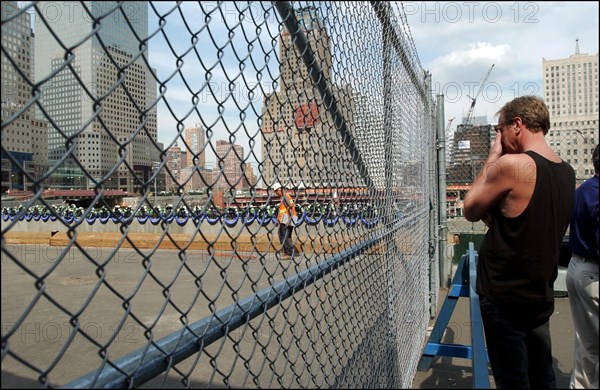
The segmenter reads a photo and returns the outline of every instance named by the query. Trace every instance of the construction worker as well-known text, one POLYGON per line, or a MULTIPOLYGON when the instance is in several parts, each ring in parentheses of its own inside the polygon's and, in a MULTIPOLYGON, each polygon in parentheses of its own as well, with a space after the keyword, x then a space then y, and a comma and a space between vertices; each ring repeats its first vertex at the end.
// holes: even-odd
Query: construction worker
POLYGON ((284 254, 281 259, 291 259, 294 255, 294 245, 292 241, 292 234, 296 219, 297 219, 297 215, 293 200, 289 194, 285 193, 280 183, 276 181, 272 187, 275 193, 281 200, 279 206, 279 211, 277 220, 278 230, 278 235, 284 254))

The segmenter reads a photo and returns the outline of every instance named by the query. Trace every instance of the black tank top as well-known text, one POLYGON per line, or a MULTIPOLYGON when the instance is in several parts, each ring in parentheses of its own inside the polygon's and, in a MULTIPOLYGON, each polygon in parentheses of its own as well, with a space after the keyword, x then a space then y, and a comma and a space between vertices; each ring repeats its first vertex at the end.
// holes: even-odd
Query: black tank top
POLYGON ((535 161, 537 174, 534 190, 529 203, 520 216, 513 218, 508 218, 501 215, 498 209, 495 210, 495 217, 481 245, 478 258, 476 291, 481 295, 485 296, 501 308, 506 308, 507 315, 515 315, 529 323, 541 324, 549 318, 554 309, 554 299, 553 284, 557 276, 557 267, 562 239, 569 224, 573 205, 575 186, 575 175, 571 166, 565 162, 555 163, 532 151, 525 152, 535 161))

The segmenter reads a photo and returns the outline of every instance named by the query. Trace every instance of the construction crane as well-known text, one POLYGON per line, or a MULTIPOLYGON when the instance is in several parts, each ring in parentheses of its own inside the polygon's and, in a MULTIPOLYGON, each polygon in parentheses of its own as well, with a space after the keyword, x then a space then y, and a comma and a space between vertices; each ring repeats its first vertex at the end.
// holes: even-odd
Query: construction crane
POLYGON ((471 97, 467 95, 472 101, 471 100, 471 105, 467 114, 463 121, 463 125, 466 126, 470 125, 473 118, 474 109, 477 99, 481 93, 486 82, 494 66, 494 64, 492 64, 492 65, 484 77, 476 94, 475 97, 471 97))
POLYGON ((454 141, 450 139, 450 128, 451 124, 455 118, 454 116, 453 118, 449 119, 447 125, 445 129, 445 141, 447 146, 446 147, 446 161, 449 161, 452 154, 451 152, 452 150, 452 141, 454 141))
POLYGON ((446 141, 448 141, 450 133, 450 128, 451 124, 455 118, 454 116, 453 118, 449 119, 446 127, 445 130, 446 141))

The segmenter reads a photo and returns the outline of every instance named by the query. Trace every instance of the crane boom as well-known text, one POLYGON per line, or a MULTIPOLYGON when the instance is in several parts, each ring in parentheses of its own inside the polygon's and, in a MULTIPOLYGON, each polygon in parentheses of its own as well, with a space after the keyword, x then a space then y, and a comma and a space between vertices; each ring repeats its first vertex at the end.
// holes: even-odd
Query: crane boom
POLYGON ((452 143, 450 135, 450 127, 455 117, 452 118, 447 121, 447 125, 445 129, 445 142, 447 143, 446 152, 447 160, 448 162, 451 154, 452 147, 452 143))
POLYGON ((454 116, 453 118, 449 119, 445 130, 446 137, 448 136, 451 124, 455 118, 454 116))
POLYGON ((464 120, 463 125, 469 125, 471 122, 473 116, 475 104, 476 104, 477 99, 481 93, 482 90, 494 66, 494 64, 492 64, 492 65, 484 77, 475 96, 476 97, 471 98, 472 102, 468 112, 467 115, 464 120))

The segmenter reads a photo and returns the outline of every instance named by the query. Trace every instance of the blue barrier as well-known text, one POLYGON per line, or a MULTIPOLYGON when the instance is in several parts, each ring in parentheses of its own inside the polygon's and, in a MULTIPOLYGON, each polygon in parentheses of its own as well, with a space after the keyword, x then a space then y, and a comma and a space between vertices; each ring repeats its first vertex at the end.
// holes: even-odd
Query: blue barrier
MULTIPOLYGON (((235 227, 238 222, 248 226, 256 221, 264 227, 278 220, 276 214, 270 213, 265 207, 254 211, 242 210, 231 212, 218 212, 212 211, 195 213, 187 211, 182 213, 175 211, 164 211, 157 215, 148 210, 134 213, 130 210, 126 212, 107 210, 100 211, 96 210, 89 211, 66 208, 58 210, 40 209, 34 207, 27 209, 3 208, 0 217, 5 222, 18 220, 27 222, 36 221, 46 222, 61 219, 69 225, 84 220, 90 225, 94 224, 97 219, 102 225, 110 221, 116 224, 129 224, 134 221, 144 225, 148 220, 153 226, 163 222, 170 224, 174 221, 178 226, 185 226, 189 221, 196 225, 205 219, 211 225, 222 223, 229 227, 235 227)), ((331 215, 320 213, 310 213, 304 212, 300 213, 296 227, 304 223, 313 226, 322 222, 324 226, 329 227, 344 223, 349 227, 353 226, 359 221, 365 226, 369 228, 375 227, 380 221, 380 217, 376 215, 363 215, 349 211, 344 211, 339 214, 331 215)), ((405 218, 400 212, 396 217, 399 222, 405 218)))
POLYGON ((490 388, 490 384, 488 372, 488 357, 485 344, 481 314, 478 295, 475 290, 476 282, 476 267, 477 255, 474 249, 474 244, 470 241, 467 253, 461 257, 457 270, 453 278, 451 288, 443 304, 429 339, 425 347, 418 365, 418 371, 429 371, 434 358, 438 356, 458 357, 472 360, 473 376, 473 388, 490 388), (451 344, 441 343, 442 337, 447 327, 459 297, 469 297, 470 303, 471 345, 451 344))

